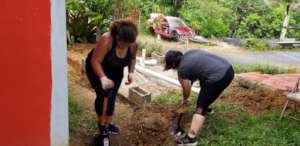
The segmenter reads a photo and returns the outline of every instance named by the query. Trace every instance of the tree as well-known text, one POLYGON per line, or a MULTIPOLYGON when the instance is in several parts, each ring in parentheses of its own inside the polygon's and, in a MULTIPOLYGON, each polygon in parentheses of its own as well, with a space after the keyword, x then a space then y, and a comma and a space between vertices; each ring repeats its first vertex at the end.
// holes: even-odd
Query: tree
POLYGON ((237 32, 237 36, 245 38, 279 38, 281 28, 282 24, 283 18, 284 7, 279 7, 275 9, 267 8, 266 6, 265 11, 266 12, 264 15, 257 13, 252 13, 245 18, 244 20, 241 24, 239 29, 237 32))
POLYGON ((227 36, 229 31, 228 27, 228 20, 232 19, 231 18, 231 10, 222 6, 218 2, 210 0, 195 1, 193 0, 186 0, 180 12, 180 15, 196 32, 197 33, 207 37, 222 37, 227 36))

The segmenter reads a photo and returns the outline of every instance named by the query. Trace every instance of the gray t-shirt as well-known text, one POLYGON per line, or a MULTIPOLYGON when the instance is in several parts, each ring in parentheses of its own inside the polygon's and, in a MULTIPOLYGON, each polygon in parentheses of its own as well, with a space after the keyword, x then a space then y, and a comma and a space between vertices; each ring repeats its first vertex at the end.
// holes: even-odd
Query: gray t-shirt
POLYGON ((221 79, 225 74, 227 70, 231 67, 231 64, 226 60, 222 58, 204 51, 198 50, 190 50, 185 53, 182 57, 181 61, 178 68, 178 76, 184 79, 188 79, 192 81, 194 81, 198 79, 202 82, 209 81, 217 81, 221 79))

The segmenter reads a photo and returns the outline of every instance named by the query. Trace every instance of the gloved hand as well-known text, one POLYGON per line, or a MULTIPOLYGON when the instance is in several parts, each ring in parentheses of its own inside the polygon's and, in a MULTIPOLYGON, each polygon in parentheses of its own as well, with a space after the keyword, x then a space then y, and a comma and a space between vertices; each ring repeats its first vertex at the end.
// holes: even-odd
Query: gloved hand
POLYGON ((100 79, 103 90, 105 90, 110 89, 114 87, 114 82, 105 76, 101 77, 100 79))
POLYGON ((128 76, 128 78, 126 82, 125 81, 125 85, 130 85, 133 81, 133 73, 129 73, 128 76))
POLYGON ((176 112, 178 113, 182 113, 186 111, 187 109, 188 100, 187 99, 183 99, 179 106, 179 107, 176 112))

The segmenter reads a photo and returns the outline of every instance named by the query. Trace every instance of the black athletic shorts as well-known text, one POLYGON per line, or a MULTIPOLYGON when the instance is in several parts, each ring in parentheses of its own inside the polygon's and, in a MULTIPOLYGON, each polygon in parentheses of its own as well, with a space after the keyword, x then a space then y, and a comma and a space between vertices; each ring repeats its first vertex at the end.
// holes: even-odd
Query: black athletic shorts
POLYGON ((201 89, 199 95, 198 94, 197 108, 207 109, 219 96, 224 90, 226 88, 227 88, 232 81, 234 77, 234 71, 232 67, 230 67, 225 74, 220 80, 216 81, 207 81, 203 83, 201 83, 201 89))

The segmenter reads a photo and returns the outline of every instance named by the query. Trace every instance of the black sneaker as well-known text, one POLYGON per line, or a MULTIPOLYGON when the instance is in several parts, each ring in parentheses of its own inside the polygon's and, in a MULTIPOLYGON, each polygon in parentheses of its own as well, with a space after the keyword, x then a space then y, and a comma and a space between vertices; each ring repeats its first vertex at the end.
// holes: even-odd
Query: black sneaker
POLYGON ((103 135, 104 136, 109 134, 110 130, 108 125, 106 126, 101 126, 100 135, 103 135))
POLYGON ((113 134, 119 134, 120 133, 120 129, 115 125, 111 124, 109 124, 108 128, 110 133, 113 134))
POLYGON ((176 141, 177 145, 182 146, 196 146, 198 143, 196 139, 197 138, 190 138, 187 134, 186 136, 180 139, 179 139, 176 141))

